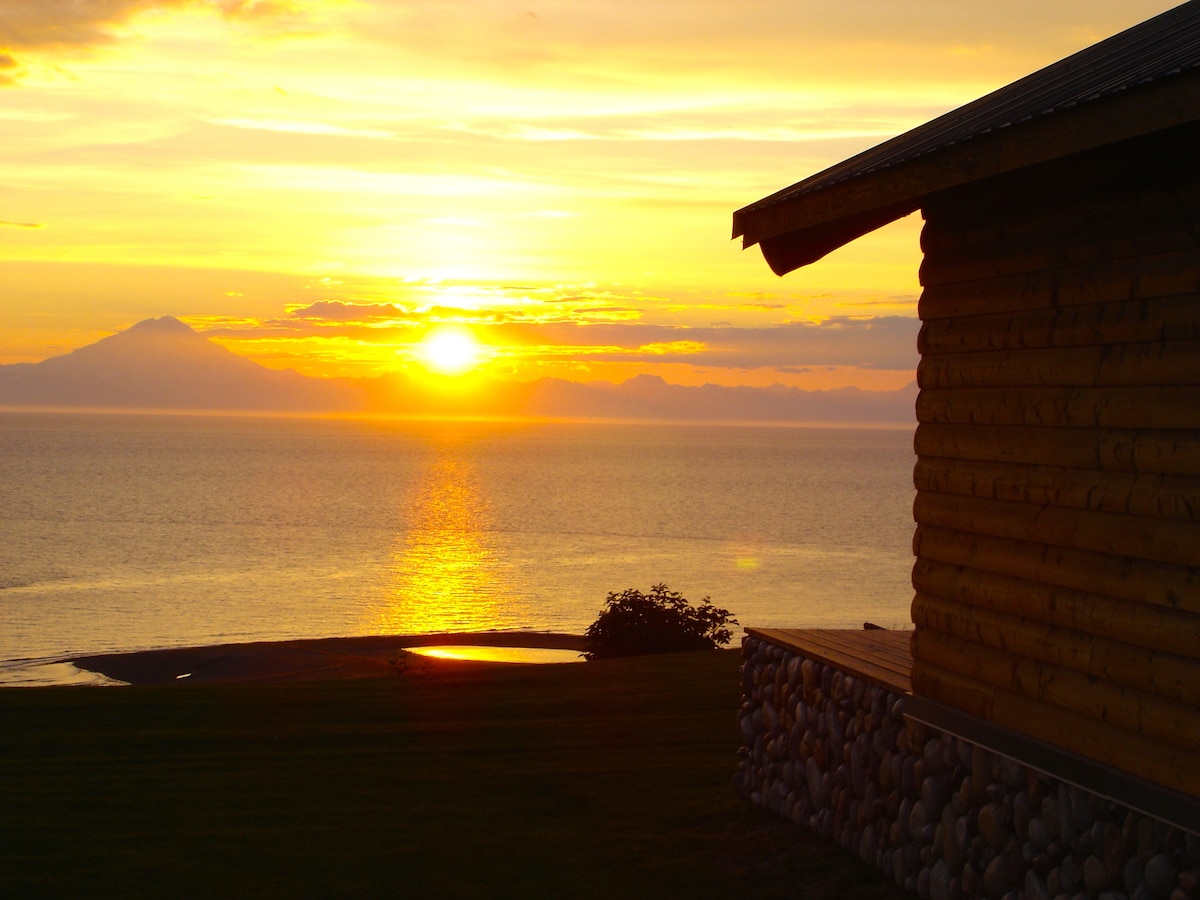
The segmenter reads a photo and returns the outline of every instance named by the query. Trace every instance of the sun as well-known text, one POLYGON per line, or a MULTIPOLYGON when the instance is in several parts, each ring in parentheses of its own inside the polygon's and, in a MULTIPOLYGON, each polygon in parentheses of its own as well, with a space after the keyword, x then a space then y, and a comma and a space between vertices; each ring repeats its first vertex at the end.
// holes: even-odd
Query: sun
POLYGON ((419 345, 418 355, 428 369, 441 375, 452 376, 462 375, 473 369, 479 364, 483 349, 468 329, 457 326, 442 326, 431 331, 419 345))

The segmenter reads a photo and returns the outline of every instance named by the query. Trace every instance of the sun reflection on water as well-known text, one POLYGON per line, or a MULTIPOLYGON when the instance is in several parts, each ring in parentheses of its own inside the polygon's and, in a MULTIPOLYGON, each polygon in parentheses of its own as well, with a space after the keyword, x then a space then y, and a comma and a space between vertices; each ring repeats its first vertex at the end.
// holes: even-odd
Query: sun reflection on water
POLYGON ((439 445, 419 486, 407 524, 397 534, 392 555, 392 578, 385 604, 372 626, 376 633, 403 634, 485 630, 509 626, 521 603, 507 578, 505 566, 492 543, 487 502, 470 461, 462 446, 450 442, 439 445))

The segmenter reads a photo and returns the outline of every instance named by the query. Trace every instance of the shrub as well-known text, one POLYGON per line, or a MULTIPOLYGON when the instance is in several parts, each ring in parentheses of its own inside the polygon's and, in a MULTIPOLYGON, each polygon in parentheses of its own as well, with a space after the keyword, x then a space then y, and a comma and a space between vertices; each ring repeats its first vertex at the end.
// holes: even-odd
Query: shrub
POLYGON ((604 609, 585 632, 586 647, 584 655, 587 660, 662 653, 715 649, 731 641, 732 633, 728 626, 738 624, 727 610, 714 607, 705 596, 698 607, 693 607, 680 593, 669 590, 665 584, 657 584, 646 595, 633 588, 608 594, 604 609))

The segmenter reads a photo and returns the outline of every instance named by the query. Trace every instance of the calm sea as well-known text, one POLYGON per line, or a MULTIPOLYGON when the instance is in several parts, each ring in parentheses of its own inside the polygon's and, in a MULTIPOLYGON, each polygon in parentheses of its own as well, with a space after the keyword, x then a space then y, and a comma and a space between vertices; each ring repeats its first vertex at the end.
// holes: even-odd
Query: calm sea
POLYGON ((912 433, 900 430, 578 424, 413 423, 212 417, 0 413, 0 661, 55 658, 88 652, 288 638, 482 629, 583 630, 602 608, 606 593, 663 582, 695 601, 705 596, 734 613, 743 625, 836 627, 905 626, 909 620, 912 519, 912 433))

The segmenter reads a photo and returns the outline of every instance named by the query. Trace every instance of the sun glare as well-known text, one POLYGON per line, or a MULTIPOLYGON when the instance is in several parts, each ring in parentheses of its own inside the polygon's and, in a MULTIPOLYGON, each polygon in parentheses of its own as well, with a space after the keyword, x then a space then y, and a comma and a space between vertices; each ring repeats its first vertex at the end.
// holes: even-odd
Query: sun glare
POLYGON ((419 353, 421 359, 430 370, 439 374, 452 376, 461 375, 475 368, 479 364, 482 348, 472 334, 466 329, 459 327, 442 327, 431 332, 421 343, 419 353))

